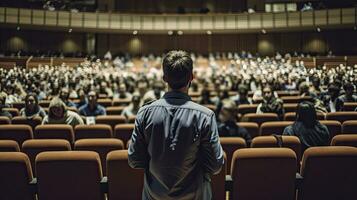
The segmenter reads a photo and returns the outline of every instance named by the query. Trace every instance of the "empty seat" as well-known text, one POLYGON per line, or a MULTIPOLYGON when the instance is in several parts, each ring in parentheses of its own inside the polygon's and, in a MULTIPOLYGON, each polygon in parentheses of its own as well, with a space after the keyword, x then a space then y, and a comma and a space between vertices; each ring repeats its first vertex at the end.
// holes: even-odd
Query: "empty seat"
POLYGON ((326 120, 334 120, 338 121, 342 123, 345 121, 352 120, 357 120, 357 112, 351 111, 347 111, 345 112, 340 112, 328 113, 326 116, 326 120))
MULTIPOLYGON (((295 121, 296 117, 296 113, 294 112, 288 112, 284 114, 284 121, 295 121)), ((324 114, 320 112, 316 112, 317 118, 317 120, 323 120, 325 119, 325 115, 324 114)))
POLYGON ((333 138, 331 142, 331 146, 348 146, 357 147, 357 134, 343 134, 341 135, 337 135, 334 137, 333 138))
POLYGON ((0 116, 0 125, 12 124, 11 123, 11 121, 8 117, 4 116, 0 116))
POLYGON ((233 193, 232 191, 233 200, 260 200, 264 199, 279 200, 293 200, 295 196, 295 176, 297 168, 296 157, 295 153, 291 149, 285 148, 247 148, 245 149, 240 149, 234 152, 232 162, 232 166, 231 171, 233 183, 233 193))
POLYGON ((263 136, 275 134, 280 135, 284 134, 283 133, 285 128, 290 125, 294 123, 295 122, 289 121, 281 121, 277 122, 264 122, 260 127, 260 135, 263 136))
POLYGON ((259 127, 257 123, 251 122, 239 122, 237 123, 238 125, 239 126, 247 129, 248 132, 251 136, 253 138, 259 135, 259 127))
POLYGON ((112 106, 112 100, 110 99, 98 99, 98 104, 102 105, 103 107, 107 107, 112 106))
POLYGON ((34 130, 36 126, 41 124, 42 122, 42 118, 40 117, 36 117, 29 119, 27 117, 19 116, 15 116, 17 117, 13 117, 11 121, 13 125, 14 124, 25 124, 31 126, 32 129, 34 130))
POLYGON ((342 127, 342 133, 345 134, 357 134, 357 120, 351 120, 343 122, 342 127))
POLYGON ((340 122, 338 121, 326 120, 323 120, 319 121, 321 124, 326 125, 329 131, 330 137, 330 141, 331 141, 333 137, 339 134, 341 134, 342 130, 342 126, 340 122))
POLYGON ((121 115, 123 110, 124 110, 125 107, 121 106, 109 106, 111 107, 106 107, 106 111, 107 115, 121 115))
POLYGON ((0 187, 1 185, 0 194, 0 199, 5 200, 35 200, 34 194, 31 191, 29 183, 33 180, 33 176, 31 170, 31 166, 28 158, 25 153, 17 152, 0 152, 0 187))
POLYGON ((110 152, 107 156, 107 166, 108 188, 108 199, 111 200, 121 199, 125 200, 136 199, 142 199, 142 194, 144 178, 144 170, 138 169, 132 169, 128 164, 128 154, 127 150, 119 150, 110 152))
POLYGON ((33 139, 33 133, 31 127, 27 125, 14 125, 10 124, 12 125, 0 125, 0 140, 2 139, 9 140, 13 140, 17 142, 20 147, 24 141, 29 139, 33 139))
POLYGON ((70 143, 66 140, 60 139, 33 139, 25 141, 22 145, 22 152, 26 153, 29 157, 32 168, 34 170, 33 172, 34 176, 36 174, 35 169, 35 160, 37 155, 42 152, 49 151, 70 151, 71 147, 70 143))
POLYGON ((247 146, 246 142, 243 138, 237 137, 220 137, 220 142, 227 158, 226 173, 226 174, 230 174, 231 163, 233 155, 234 152, 239 149, 248 147, 247 146))
POLYGON ((118 124, 120 125, 116 125, 114 131, 114 137, 119 139, 123 141, 125 145, 130 139, 132 134, 135 126, 134 124, 118 124))
POLYGON ((356 184, 357 186, 357 148, 351 147, 330 147, 312 147, 306 150, 303 156, 301 171, 301 174, 304 178, 302 186, 299 190, 298 199, 303 200, 317 200, 315 199, 332 200, 340 199, 347 200, 355 200, 357 196, 356 184))
POLYGON ((114 99, 112 103, 113 106, 126 106, 130 104, 131 103, 131 99, 114 99))
POLYGON ((19 146, 17 142, 13 140, 0 140, 0 152, 19 152, 20 150, 19 146))
POLYGON ((102 124, 97 124, 93 125, 77 125, 74 130, 75 134, 75 140, 90 138, 111 138, 113 134, 112 133, 112 129, 110 125, 102 124))
POLYGON ((102 177, 100 158, 96 152, 80 151, 56 151, 52 152, 41 152, 36 158, 36 167, 38 187, 38 198, 44 200, 77 200, 81 199, 92 200, 104 200, 104 196, 101 190, 100 184, 102 177))
POLYGON ((357 107, 357 102, 345 102, 343 105, 343 111, 355 111, 357 107))
POLYGON ((256 113, 256 112, 258 105, 259 104, 241 104, 243 105, 239 105, 238 108, 238 113, 242 114, 243 115, 249 113, 256 113))
POLYGON ((102 166, 103 174, 106 175, 106 157, 108 153, 114 150, 120 150, 124 149, 124 144, 121 140, 112 138, 103 138, 99 139, 82 139, 75 142, 74 149, 77 150, 81 150, 94 151, 98 153, 100 157, 102 166))
POLYGON ((285 113, 286 112, 296 112, 297 108, 297 105, 299 104, 295 103, 284 103, 283 105, 285 113))
POLYGON ((3 111, 5 111, 9 112, 12 116, 12 117, 19 116, 19 110, 16 108, 3 108, 3 111))
MULTIPOLYGON (((296 155, 298 163, 301 159, 301 143, 298 137, 294 136, 282 136, 282 147, 285 147, 290 149, 294 151, 296 155)), ((275 147, 279 147, 279 144, 277 140, 274 136, 260 136, 253 139, 251 145, 252 148, 260 148, 275 147)))
POLYGON ((118 124, 122 124, 126 123, 126 118, 124 116, 118 115, 108 115, 106 116, 97 116, 96 119, 96 124, 107 124, 111 126, 114 131, 115 126, 118 124))
POLYGON ((265 113, 261 114, 249 113, 250 114, 245 114, 243 117, 243 121, 254 122, 258 124, 260 126, 262 123, 270 121, 279 121, 278 116, 277 114, 273 113, 265 113))
POLYGON ((64 139, 68 141, 72 144, 74 143, 74 135, 72 126, 63 124, 47 124, 45 125, 39 125, 35 128, 35 132, 34 135, 36 139, 64 139))

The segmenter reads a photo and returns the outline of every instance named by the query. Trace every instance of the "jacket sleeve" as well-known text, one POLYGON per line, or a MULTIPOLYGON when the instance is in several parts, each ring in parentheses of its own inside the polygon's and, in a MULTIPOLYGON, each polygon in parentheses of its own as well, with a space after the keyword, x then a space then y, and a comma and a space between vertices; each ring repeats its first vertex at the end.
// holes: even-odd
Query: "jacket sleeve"
POLYGON ((149 161, 149 155, 147 149, 147 144, 146 144, 144 135, 142 119, 142 115, 138 114, 135 120, 135 125, 131 138, 131 142, 128 149, 128 161, 129 165, 133 168, 140 168, 144 169, 147 168, 149 161))
POLYGON ((203 167, 204 167, 205 171, 211 174, 215 174, 219 173, 220 170, 224 163, 224 157, 223 150, 219 141, 219 137, 216 119, 214 114, 212 114, 207 120, 205 124, 201 138, 200 150, 203 167))

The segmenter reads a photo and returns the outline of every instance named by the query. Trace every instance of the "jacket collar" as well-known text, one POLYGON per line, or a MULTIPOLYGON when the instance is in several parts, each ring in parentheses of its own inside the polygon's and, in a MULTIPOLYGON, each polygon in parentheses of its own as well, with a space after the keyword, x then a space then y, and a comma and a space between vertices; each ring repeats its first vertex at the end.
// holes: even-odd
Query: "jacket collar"
POLYGON ((191 97, 187 94, 179 91, 169 91, 171 92, 166 92, 163 97, 165 99, 173 99, 171 98, 178 99, 183 99, 189 101, 191 101, 191 97))

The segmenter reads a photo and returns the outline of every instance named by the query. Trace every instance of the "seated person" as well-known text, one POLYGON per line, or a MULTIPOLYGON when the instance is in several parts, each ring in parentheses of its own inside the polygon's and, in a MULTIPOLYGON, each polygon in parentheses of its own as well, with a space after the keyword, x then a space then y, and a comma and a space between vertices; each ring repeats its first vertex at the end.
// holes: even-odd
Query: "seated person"
POLYGON ((258 114, 265 113, 275 113, 278 115, 279 119, 282 119, 284 114, 283 101, 280 99, 275 97, 273 94, 272 88, 268 85, 263 89, 263 102, 258 105, 256 113, 258 114))
POLYGON ((59 98, 64 102, 66 106, 71 107, 76 107, 76 104, 69 100, 69 96, 70 94, 68 89, 66 88, 62 88, 59 94, 59 98))
POLYGON ((237 107, 238 105, 247 104, 252 104, 252 100, 248 97, 248 89, 245 85, 241 84, 238 87, 238 93, 237 95, 232 97, 232 100, 236 103, 237 107))
POLYGON ((46 116, 46 112, 39 106, 37 96, 33 93, 29 93, 25 98, 25 107, 20 110, 20 116, 21 116, 29 118, 39 117, 43 118, 46 116))
POLYGON ((321 124, 317 119, 316 111, 313 103, 305 101, 299 104, 297 108, 296 118, 295 123, 285 128, 283 135, 287 135, 296 136, 300 139, 302 146, 302 152, 304 152, 307 148, 315 146, 320 146, 329 145, 329 132, 326 126, 321 124))
POLYGON ((90 91, 88 94, 88 103, 79 108, 79 114, 85 116, 92 116, 90 117, 101 115, 106 115, 106 111, 104 107, 98 104, 97 101, 99 94, 94 91, 90 91))
POLYGON ((127 107, 125 107, 122 113, 122 115, 123 115, 127 118, 131 116, 135 116, 139 110, 140 108, 141 101, 141 97, 139 93, 134 93, 132 97, 131 102, 127 107))
POLYGON ((328 88, 327 94, 322 95, 322 100, 325 107, 328 112, 334 112, 338 111, 336 105, 337 107, 337 98, 338 98, 340 93, 340 89, 339 85, 335 83, 331 83, 328 88))
POLYGON ((128 92, 127 91, 126 85, 123 83, 122 82, 119 86, 118 93, 113 95, 113 98, 124 99, 131 99, 132 95, 128 92))
POLYGON ((0 93, 0 116, 4 116, 9 118, 10 120, 12 117, 11 113, 7 112, 9 111, 4 111, 3 108, 7 107, 5 103, 6 101, 6 94, 2 93, 0 93))
POLYGON ((79 101, 76 105, 77 110, 78 109, 84 105, 87 104, 88 101, 86 97, 85 92, 83 89, 79 89, 78 92, 79 101))
POLYGON ((79 124, 84 124, 84 123, 81 117, 76 113, 67 109, 65 104, 64 103, 60 98, 56 97, 51 100, 49 107, 49 112, 47 116, 43 118, 42 124, 66 124, 70 125, 74 127, 79 124))
POLYGON ((211 104, 213 105, 214 103, 215 102, 211 99, 210 92, 208 89, 204 88, 201 92, 201 96, 198 103, 202 105, 211 104))
POLYGON ((219 136, 222 137, 241 137, 246 140, 247 144, 251 144, 250 143, 252 139, 250 135, 246 129, 237 125, 237 111, 235 103, 231 100, 227 99, 222 102, 222 108, 218 116, 218 126, 219 136))
POLYGON ((357 96, 352 94, 354 93, 354 85, 348 82, 343 86, 345 93, 344 95, 339 96, 336 100, 336 109, 337 111, 341 111, 343 110, 343 106, 345 102, 357 102, 357 96))
POLYGON ((310 89, 310 85, 306 82, 302 82, 299 86, 299 93, 301 97, 306 97, 308 96, 312 98, 317 98, 317 95, 310 89))

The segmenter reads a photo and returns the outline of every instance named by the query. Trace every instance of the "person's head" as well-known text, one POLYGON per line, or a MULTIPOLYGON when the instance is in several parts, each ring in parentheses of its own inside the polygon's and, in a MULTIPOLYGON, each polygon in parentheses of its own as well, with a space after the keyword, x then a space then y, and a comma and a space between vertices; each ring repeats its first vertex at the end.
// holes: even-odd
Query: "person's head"
POLYGON ((59 96, 62 101, 68 101, 69 97, 70 93, 69 95, 69 91, 68 88, 62 88, 60 92, 59 96))
POLYGON ((302 82, 299 86, 299 91, 300 95, 305 94, 307 94, 309 91, 309 84, 306 82, 302 82))
POLYGON ((328 93, 331 97, 333 99, 337 98, 339 95, 340 89, 341 88, 337 86, 339 85, 337 85, 333 83, 334 84, 330 84, 328 88, 328 93))
POLYGON ((267 85, 263 88, 262 93, 264 100, 268 101, 272 99, 273 95, 273 91, 271 87, 268 85, 267 85))
POLYGON ((136 106, 138 106, 139 105, 141 101, 141 97, 139 93, 137 92, 135 92, 132 97, 132 103, 136 106))
POLYGON ((169 51, 165 56, 163 60, 163 80, 168 83, 169 87, 174 90, 187 89, 188 89, 189 85, 193 78, 193 62, 190 56, 187 52, 183 51, 169 51))
POLYGON ((78 91, 79 100, 82 102, 85 101, 86 98, 84 89, 81 89, 79 90, 78 91))
POLYGON ((119 85, 119 93, 121 93, 121 94, 126 92, 126 85, 123 83, 119 85))
POLYGON ((248 94, 248 89, 245 85, 241 84, 238 86, 238 90, 239 98, 242 99, 246 99, 248 94))
POLYGON ((5 107, 6 99, 6 94, 2 93, 0 93, 0 109, 4 108, 5 107))
POLYGON ((312 85, 316 88, 314 89, 319 89, 320 85, 320 78, 318 77, 314 77, 312 80, 312 85))
POLYGON ((32 93, 28 94, 25 98, 25 107, 27 111, 34 111, 37 107, 38 109, 38 99, 36 95, 37 94, 32 93))
POLYGON ((219 120, 224 123, 231 120, 236 120, 237 110, 236 105, 233 100, 228 99, 226 99, 222 101, 222 106, 221 110, 219 114, 219 120))
POLYGON ((93 106, 97 105, 97 101, 98 97, 99 93, 98 95, 95 91, 90 91, 88 94, 88 101, 89 105, 93 106))
POLYGON ((343 87, 345 91, 345 95, 349 97, 351 97, 353 95, 354 89, 354 85, 352 83, 348 82, 343 86, 343 87))
POLYGON ((66 112, 66 106, 65 104, 60 98, 56 97, 52 99, 49 106, 49 118, 58 119, 59 119, 63 118, 66 112))
POLYGON ((312 128, 317 123, 317 119, 316 110, 313 103, 306 101, 299 103, 298 105, 296 115, 296 120, 297 122, 301 122, 303 123, 305 127, 312 128))

